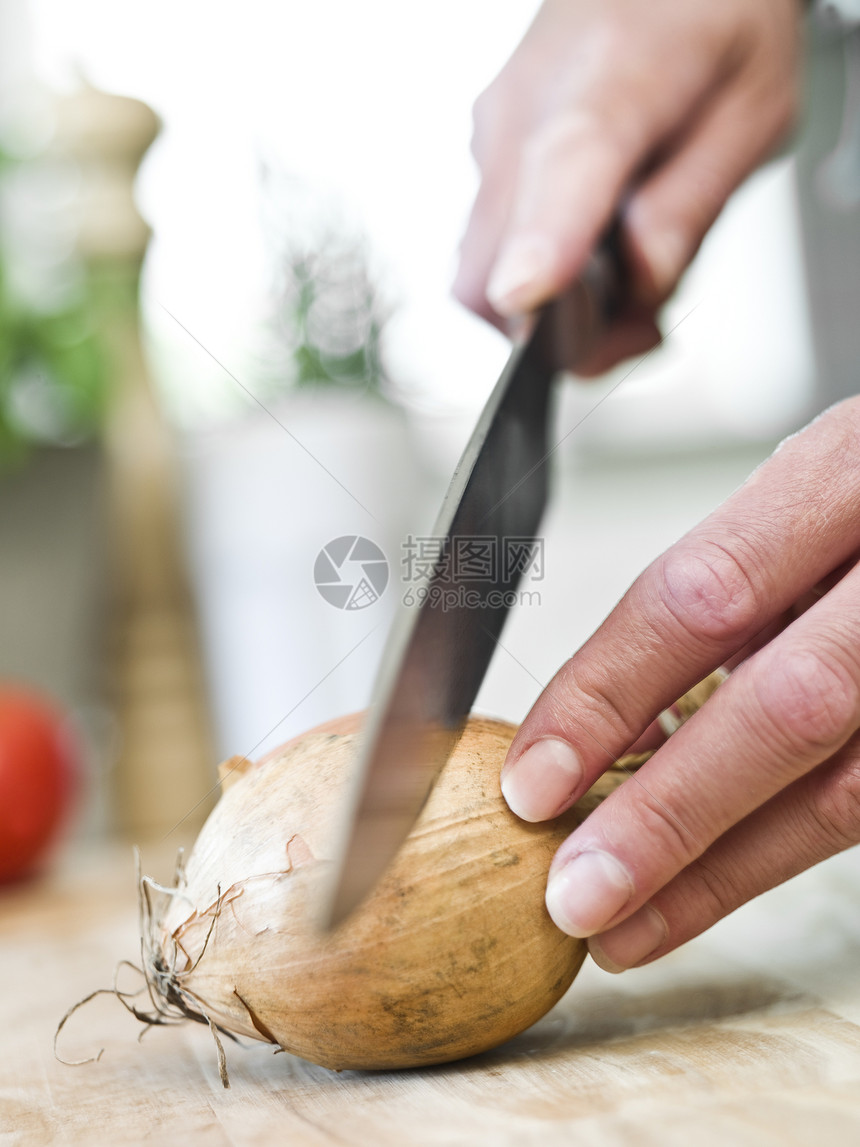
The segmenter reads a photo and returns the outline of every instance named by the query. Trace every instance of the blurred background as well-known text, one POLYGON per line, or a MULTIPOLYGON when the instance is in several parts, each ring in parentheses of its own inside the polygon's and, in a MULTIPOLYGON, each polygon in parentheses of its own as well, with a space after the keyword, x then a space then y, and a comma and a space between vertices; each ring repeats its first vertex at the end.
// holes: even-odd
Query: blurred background
MULTIPOLYGON (((512 51, 537 8, 536 0, 443 0, 423 10, 386 0, 223 4, 0 0, 0 678, 46 692, 64 706, 82 749, 84 780, 72 830, 77 839, 120 833, 142 840, 192 833, 208 807, 217 761, 236 753, 253 756, 326 718, 366 705, 387 629, 404 595, 404 555, 413 539, 427 536, 460 450, 509 350, 506 340, 450 300, 456 251, 477 182, 469 150, 472 102, 512 51), (374 582, 371 552, 353 549, 361 537, 381 549, 389 578, 374 582), (339 576, 353 596, 320 592, 339 576)), ((857 386, 860 334, 855 312, 860 282, 860 131, 842 112, 856 46, 834 30, 819 29, 810 38, 807 102, 796 148, 755 175, 730 203, 665 314, 666 343, 659 351, 592 384, 567 381, 558 399, 554 500, 546 522, 543 570, 530 601, 514 612, 477 707, 519 721, 557 666, 586 638, 645 564, 729 494, 784 435, 857 386)))

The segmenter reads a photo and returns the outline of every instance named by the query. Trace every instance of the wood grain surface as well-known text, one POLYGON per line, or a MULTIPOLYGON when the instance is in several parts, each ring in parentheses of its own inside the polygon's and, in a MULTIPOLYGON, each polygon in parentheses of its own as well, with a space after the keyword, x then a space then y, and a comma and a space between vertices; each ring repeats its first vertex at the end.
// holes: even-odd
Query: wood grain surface
POLYGON ((118 960, 138 958, 137 914, 133 859, 128 849, 99 849, 62 858, 49 879, 0 891, 0 1146, 60 1144, 303 1145, 314 1147, 469 1145, 721 1146, 857 1145, 860 1131, 860 853, 845 854, 756 901, 703 937, 652 966, 612 978, 589 963, 561 1003, 531 1030, 489 1054, 431 1070, 375 1073, 331 1072, 259 1044, 227 1045, 231 1090, 221 1089, 212 1037, 199 1025, 150 1030, 140 1043, 138 1023, 110 996, 99 997, 73 1017, 61 1037, 61 1053, 72 1060, 104 1051, 100 1061, 72 1068, 55 1061, 51 1045, 56 1024, 71 1003, 98 987, 109 986, 118 960))

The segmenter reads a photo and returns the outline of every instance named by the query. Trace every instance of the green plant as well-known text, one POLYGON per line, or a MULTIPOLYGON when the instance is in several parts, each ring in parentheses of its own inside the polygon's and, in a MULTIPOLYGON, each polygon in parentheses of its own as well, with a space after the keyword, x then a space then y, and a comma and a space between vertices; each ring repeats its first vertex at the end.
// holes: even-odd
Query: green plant
MULTIPOLYGON (((84 276, 60 305, 43 310, 24 300, 11 284, 7 253, 0 235, 0 466, 21 461, 33 445, 43 443, 70 445, 89 439, 99 426, 105 396, 106 364, 95 321, 91 286, 84 276)), ((13 161, 0 157, 0 178, 13 161)))
POLYGON ((346 219, 336 203, 295 177, 268 170, 264 172, 267 240, 272 254, 274 275, 272 315, 268 324, 267 387, 271 394, 282 393, 284 389, 340 389, 385 398, 387 382, 381 351, 381 336, 390 312, 373 267, 372 249, 360 226, 346 219))
POLYGON ((380 393, 384 378, 380 352, 380 337, 384 319, 377 291, 370 277, 361 247, 333 243, 331 247, 292 252, 288 258, 288 287, 285 293, 285 325, 293 363, 293 385, 297 387, 335 386, 380 393))

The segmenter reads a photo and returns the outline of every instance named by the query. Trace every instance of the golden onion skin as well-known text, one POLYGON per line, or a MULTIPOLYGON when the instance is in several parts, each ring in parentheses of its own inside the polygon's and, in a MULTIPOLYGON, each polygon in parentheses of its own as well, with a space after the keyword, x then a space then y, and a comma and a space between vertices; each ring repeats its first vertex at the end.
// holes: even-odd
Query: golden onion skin
POLYGON ((586 942, 566 936, 553 924, 544 906, 545 880, 554 851, 598 798, 616 786, 624 774, 605 774, 602 791, 550 824, 528 825, 510 812, 499 791, 499 772, 516 727, 500 721, 472 717, 410 835, 370 898, 333 935, 320 935, 314 928, 319 891, 327 875, 348 771, 354 759, 359 718, 347 718, 312 731, 229 777, 220 801, 203 828, 151 940, 151 955, 207 1017, 226 1030, 271 1042, 310 1061, 332 1068, 389 1069, 441 1063, 482 1052, 512 1037, 540 1019, 566 992, 584 959, 586 942))

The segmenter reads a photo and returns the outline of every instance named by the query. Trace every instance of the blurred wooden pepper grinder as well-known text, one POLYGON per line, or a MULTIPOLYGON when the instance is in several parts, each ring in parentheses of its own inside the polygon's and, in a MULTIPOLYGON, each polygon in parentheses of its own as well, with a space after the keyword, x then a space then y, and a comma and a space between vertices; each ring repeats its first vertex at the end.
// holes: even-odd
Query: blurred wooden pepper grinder
POLYGON ((76 246, 86 265, 111 366, 111 387, 104 434, 107 473, 111 574, 109 662, 119 730, 115 799, 119 831, 141 842, 163 838, 181 821, 183 825, 172 837, 178 844, 194 835, 209 807, 207 796, 214 782, 209 730, 193 608, 182 556, 173 444, 148 377, 140 343, 138 293, 141 266, 150 232, 134 205, 133 186, 139 163, 160 129, 157 117, 146 104, 86 87, 57 103, 57 149, 80 168, 76 246))

